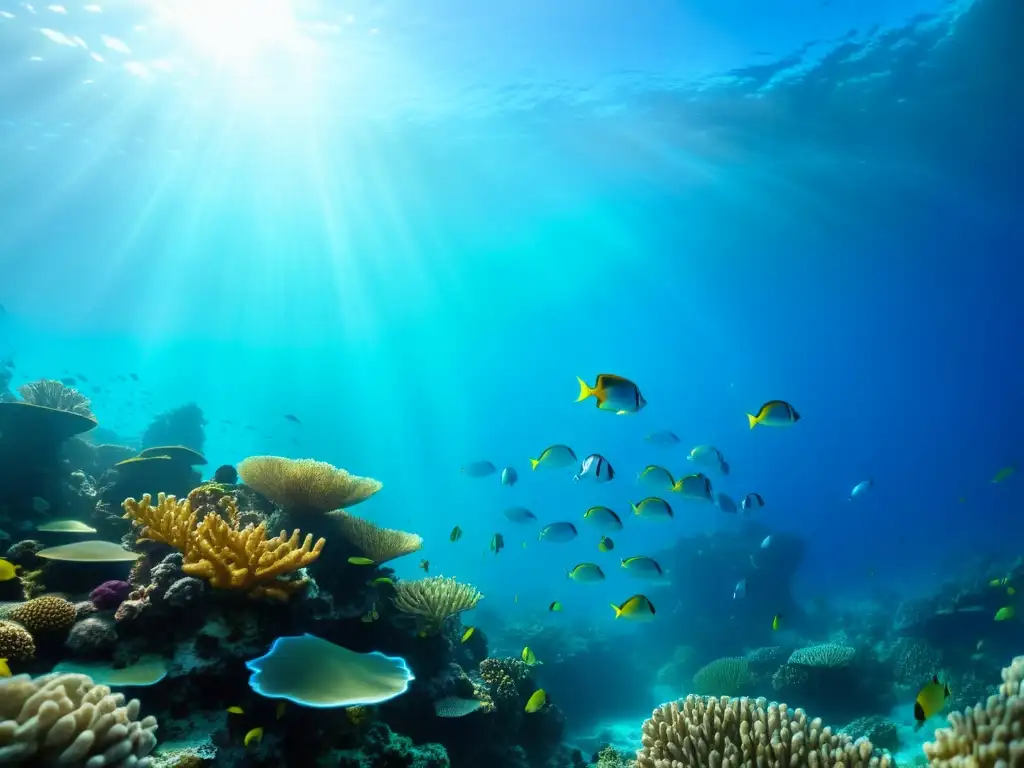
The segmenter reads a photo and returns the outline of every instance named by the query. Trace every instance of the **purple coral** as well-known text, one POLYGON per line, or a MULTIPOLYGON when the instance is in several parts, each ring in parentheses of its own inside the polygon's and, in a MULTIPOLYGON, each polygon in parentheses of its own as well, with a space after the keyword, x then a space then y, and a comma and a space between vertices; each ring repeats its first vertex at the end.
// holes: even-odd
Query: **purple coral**
POLYGON ((103 583, 94 589, 90 594, 91 602, 100 610, 117 609, 128 596, 132 588, 128 582, 116 580, 111 580, 103 583))

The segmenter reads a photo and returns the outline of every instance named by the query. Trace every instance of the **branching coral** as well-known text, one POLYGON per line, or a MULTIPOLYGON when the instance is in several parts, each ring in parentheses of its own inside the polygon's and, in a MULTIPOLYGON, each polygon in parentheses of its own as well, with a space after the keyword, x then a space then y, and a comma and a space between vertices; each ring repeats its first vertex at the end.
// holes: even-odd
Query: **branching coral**
POLYGON ((247 591, 251 597, 269 597, 285 601, 304 581, 283 581, 278 578, 308 565, 317 559, 326 541, 322 538, 314 542, 309 534, 300 542, 300 533, 296 528, 288 538, 285 531, 273 538, 268 538, 265 524, 240 526, 237 505, 231 496, 224 496, 218 504, 218 514, 207 514, 200 523, 188 500, 179 502, 172 496, 159 495, 157 505, 153 507, 151 498, 147 493, 141 501, 127 499, 124 503, 125 517, 142 526, 139 540, 152 540, 165 543, 183 552, 183 573, 204 579, 214 588, 247 591))
POLYGON ((889 767, 889 757, 873 758, 873 746, 867 739, 855 742, 847 735, 835 734, 818 719, 809 720, 801 709, 791 710, 784 704, 768 704, 765 699, 705 698, 691 695, 684 700, 661 705, 642 726, 642 747, 637 752, 637 768, 737 768, 744 765, 756 765, 765 768, 795 768, 806 765, 812 768, 865 768, 869 766, 889 767))
POLYGON ((27 674, 0 680, 0 763, 27 763, 43 765, 132 766, 143 768, 149 763, 147 757, 155 745, 156 720, 151 717, 138 720, 140 705, 137 699, 125 703, 123 694, 113 694, 108 687, 94 684, 88 676, 77 674, 49 674, 33 680, 27 674))
POLYGON ((90 418, 94 418, 91 408, 91 401, 75 389, 55 380, 42 379, 21 385, 17 390, 25 402, 30 404, 73 413, 90 418))
POLYGON ((238 473, 243 483, 259 492, 291 514, 320 513, 353 506, 369 498, 383 487, 379 481, 353 475, 328 463, 311 460, 296 460, 273 456, 255 456, 244 459, 238 466, 238 473))
POLYGON ((475 587, 458 582, 453 578, 429 577, 419 580, 398 582, 393 599, 394 603, 399 610, 426 620, 425 632, 439 632, 445 621, 463 611, 473 609, 484 596, 475 587))
POLYGON ((935 731, 935 741, 924 745, 925 754, 934 768, 994 768, 998 766, 1019 766, 1024 758, 1024 656, 1014 658, 1011 665, 1002 671, 1003 683, 997 695, 989 698, 987 702, 949 716, 950 728, 935 731))
POLYGON ((500 707, 506 707, 510 706, 517 708, 520 684, 529 678, 529 668, 525 663, 518 659, 511 657, 504 658, 489 658, 482 660, 479 666, 481 678, 488 684, 493 702, 500 707))
POLYGON ((423 540, 419 535, 397 530, 380 527, 364 519, 352 515, 342 510, 329 513, 329 518, 336 522, 343 536, 367 557, 376 563, 380 564, 417 551, 421 549, 423 540))

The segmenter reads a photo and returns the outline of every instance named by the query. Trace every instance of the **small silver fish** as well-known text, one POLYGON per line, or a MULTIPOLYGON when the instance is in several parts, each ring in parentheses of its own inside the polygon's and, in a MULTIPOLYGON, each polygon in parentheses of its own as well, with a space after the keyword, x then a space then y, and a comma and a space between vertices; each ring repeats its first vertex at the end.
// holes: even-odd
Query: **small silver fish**
POLYGON ((509 487, 514 486, 518 480, 518 475, 516 471, 513 467, 509 466, 502 470, 500 481, 502 485, 509 487))
POLYGON ((746 578, 742 578, 735 586, 733 598, 736 599, 742 599, 746 597, 747 591, 747 582, 746 578))
POLYGON ((852 490, 850 494, 849 500, 852 500, 867 493, 873 486, 873 479, 868 479, 857 484, 852 490))
POLYGON ((609 482, 614 478, 615 474, 614 470, 608 461, 602 456, 598 454, 591 454, 583 460, 579 473, 573 476, 574 481, 578 481, 582 479, 591 479, 599 483, 609 482))
POLYGON ((738 510, 736 503, 731 497, 724 493, 720 492, 716 494, 715 501, 716 504, 722 512, 733 514, 736 514, 738 510))
POLYGON ((469 462, 460 469, 462 473, 469 477, 476 478, 481 478, 492 474, 497 470, 492 462, 485 460, 469 462))
POLYGON ((772 536, 768 534, 760 544, 761 549, 768 549, 772 542, 772 536))

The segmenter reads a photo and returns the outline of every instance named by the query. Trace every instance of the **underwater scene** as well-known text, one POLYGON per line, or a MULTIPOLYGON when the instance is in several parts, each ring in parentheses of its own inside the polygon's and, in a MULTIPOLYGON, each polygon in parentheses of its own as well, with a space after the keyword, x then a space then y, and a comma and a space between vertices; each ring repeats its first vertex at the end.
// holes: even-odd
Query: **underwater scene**
POLYGON ((0 1, 0 766, 319 768, 911 768, 1024 768, 1024 302, 1024 4, 1017 0, 493 0, 31 0, 0 1))

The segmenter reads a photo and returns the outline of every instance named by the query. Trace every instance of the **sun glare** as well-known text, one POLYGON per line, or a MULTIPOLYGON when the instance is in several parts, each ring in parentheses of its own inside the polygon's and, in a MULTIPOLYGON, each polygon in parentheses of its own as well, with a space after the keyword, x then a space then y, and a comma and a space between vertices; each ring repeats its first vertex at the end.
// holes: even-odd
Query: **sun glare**
POLYGON ((159 4, 159 21, 174 27, 200 56, 212 57, 222 64, 247 66, 262 55, 272 53, 300 54, 307 44, 302 35, 289 0, 166 0, 159 4))

